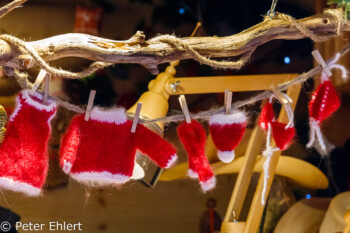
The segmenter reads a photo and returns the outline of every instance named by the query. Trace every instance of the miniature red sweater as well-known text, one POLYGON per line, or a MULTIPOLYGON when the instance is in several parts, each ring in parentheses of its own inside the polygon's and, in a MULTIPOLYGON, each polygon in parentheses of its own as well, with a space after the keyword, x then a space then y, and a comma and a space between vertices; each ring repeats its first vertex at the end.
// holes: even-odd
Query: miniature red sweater
POLYGON ((56 110, 56 103, 49 100, 47 105, 41 104, 42 95, 36 93, 34 97, 29 95, 29 90, 22 90, 16 98, 16 108, 11 116, 4 142, 0 147, 0 187, 6 189, 23 193, 27 195, 34 196, 41 194, 41 190, 44 183, 48 169, 48 165, 47 145, 50 133, 50 121, 55 116, 56 110))
POLYGON ((89 122, 84 120, 84 115, 78 115, 74 117, 68 130, 62 139, 61 154, 61 166, 66 173, 69 173, 72 178, 82 182, 97 182, 101 184, 125 183, 131 178, 134 168, 136 151, 138 150, 142 153, 147 155, 161 167, 168 168, 177 160, 176 150, 160 136, 147 128, 141 124, 138 125, 135 133, 131 133, 132 121, 128 120, 124 109, 116 108, 105 111, 96 107, 92 109, 89 122))

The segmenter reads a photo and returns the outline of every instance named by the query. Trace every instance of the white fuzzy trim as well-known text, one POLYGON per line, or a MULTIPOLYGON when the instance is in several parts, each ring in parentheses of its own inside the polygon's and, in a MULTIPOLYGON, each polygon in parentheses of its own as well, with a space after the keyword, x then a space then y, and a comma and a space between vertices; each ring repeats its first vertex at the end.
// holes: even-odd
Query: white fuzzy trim
POLYGON ((73 173, 69 173, 72 178, 81 182, 88 183, 97 183, 101 185, 116 184, 122 184, 130 180, 130 177, 125 175, 119 174, 113 174, 109 172, 105 171, 101 172, 87 172, 73 173))
POLYGON ((200 182, 202 190, 204 191, 202 192, 205 192, 212 189, 216 186, 216 179, 214 175, 213 177, 212 177, 206 181, 204 182, 200 182))
POLYGON ((197 173, 191 169, 188 169, 187 175, 191 178, 194 178, 192 179, 198 178, 198 173, 197 173))
POLYGON ((16 103, 15 108, 12 114, 11 113, 10 121, 13 121, 17 115, 20 110, 21 110, 22 106, 21 101, 20 103, 20 98, 18 95, 16 98, 16 103))
POLYGON ((73 167, 72 163, 65 160, 64 160, 62 170, 67 174, 71 171, 72 165, 73 167))
MULTIPOLYGON (((39 110, 44 110, 48 112, 53 111, 56 107, 57 106, 56 103, 50 100, 48 100, 48 104, 46 105, 33 99, 32 98, 29 93, 29 89, 28 89, 21 91, 21 92, 25 102, 30 105, 34 107, 39 110)), ((35 97, 42 101, 43 98, 42 94, 36 92, 34 95, 35 97)))
MULTIPOLYGON (((29 93, 29 90, 24 90, 22 91, 21 91, 24 101, 25 102, 31 106, 41 111, 42 110, 49 112, 55 109, 57 105, 56 104, 55 102, 48 100, 49 105, 45 105, 33 99, 32 98, 29 93)), ((11 114, 10 121, 14 121, 15 117, 17 116, 19 112, 22 108, 21 98, 19 94, 16 98, 16 105, 13 113, 11 114)), ((47 122, 50 128, 50 121, 54 118, 55 114, 52 114, 49 118, 47 122)), ((37 93, 35 93, 34 96, 40 100, 43 98, 41 94, 37 93)))
POLYGON ((232 111, 232 113, 230 114, 216 114, 210 117, 209 122, 210 125, 215 124, 223 125, 228 124, 241 124, 246 122, 247 120, 247 119, 244 113, 240 111, 232 111))
POLYGON ((126 122, 127 121, 127 117, 124 108, 118 108, 106 109, 98 107, 94 107, 91 112, 90 117, 91 120, 94 120, 104 122, 119 124, 122 124, 126 122))
POLYGON ((232 162, 235 157, 235 153, 232 149, 232 151, 224 151, 218 150, 217 153, 218 156, 221 161, 225 163, 228 163, 232 162))
POLYGON ((167 169, 171 167, 176 163, 177 159, 178 158, 176 154, 175 154, 173 155, 172 155, 170 159, 168 161, 165 167, 167 169))
POLYGON ((142 179, 145 175, 145 173, 143 169, 139 164, 135 162, 135 167, 134 165, 133 173, 131 179, 137 180, 142 179))
POLYGON ((41 189, 35 187, 27 183, 25 183, 12 180, 14 179, 4 177, 0 177, 0 187, 4 188, 5 189, 17 192, 23 193, 29 196, 39 196, 41 193, 41 189))

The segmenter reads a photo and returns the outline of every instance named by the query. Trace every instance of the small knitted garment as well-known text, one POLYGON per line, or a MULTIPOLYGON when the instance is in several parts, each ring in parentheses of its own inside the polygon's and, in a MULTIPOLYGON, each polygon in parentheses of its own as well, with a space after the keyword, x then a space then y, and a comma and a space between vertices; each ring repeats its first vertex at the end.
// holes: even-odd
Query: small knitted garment
POLYGON ((23 193, 30 196, 36 196, 40 194, 47 175, 48 167, 47 142, 50 134, 50 120, 54 117, 56 110, 56 104, 48 100, 48 105, 41 104, 42 95, 37 93, 33 96, 30 95, 28 90, 22 90, 16 99, 16 107, 10 119, 5 139, 3 143, 0 147, 0 187, 6 189, 23 193))
POLYGON ((313 93, 311 101, 309 103, 310 127, 311 132, 310 135, 310 141, 306 146, 311 147, 314 142, 316 135, 322 149, 325 151, 326 147, 323 141, 322 136, 320 129, 320 125, 323 121, 325 119, 338 109, 340 105, 340 101, 336 91, 331 81, 327 80, 322 82, 314 93, 313 93))
POLYGON ((259 119, 259 126, 267 132, 266 144, 266 148, 263 152, 263 154, 266 158, 266 159, 263 165, 264 177, 263 189, 262 193, 261 202, 263 206, 265 203, 267 192, 267 183, 269 176, 270 167, 272 156, 275 151, 287 149, 291 143, 294 137, 295 133, 294 122, 293 123, 294 116, 293 112, 289 104, 285 106, 286 112, 289 118, 289 123, 287 124, 276 121, 274 114, 272 102, 272 96, 269 102, 264 106, 261 112, 259 119), (277 148, 273 148, 271 145, 271 135, 276 143, 277 148))
POLYGON ((188 154, 189 167, 188 174, 191 178, 198 178, 200 182, 201 187, 204 192, 214 188, 216 184, 216 180, 214 175, 211 169, 208 161, 204 151, 206 139, 206 134, 201 124, 194 120, 192 120, 191 123, 184 122, 178 126, 177 130, 179 138, 188 154))
POLYGON ((168 168, 173 165, 177 158, 176 151, 173 147, 160 136, 147 128, 141 124, 139 124, 135 133, 131 133, 132 121, 128 120, 124 109, 120 108, 106 110, 96 107, 92 109, 89 122, 84 120, 84 114, 77 115, 73 118, 68 130, 62 139, 61 147, 60 151, 61 155, 61 166, 64 172, 68 173, 71 177, 81 182, 90 184, 92 183, 101 185, 114 184, 121 184, 127 182, 131 177, 133 173, 135 162, 135 155, 137 150, 148 156, 162 168, 168 168))
POLYGON ((242 139, 246 128, 246 117, 243 112, 239 111, 233 111, 229 114, 216 114, 210 117, 209 122, 210 128, 210 132, 214 143, 218 150, 217 154, 220 160, 225 163, 231 163, 235 156, 234 150, 238 145, 242 139))
POLYGON ((272 103, 268 102, 264 107, 261 112, 259 119, 259 123, 260 127, 266 131, 267 131, 267 137, 271 137, 270 136, 271 133, 272 135, 277 147, 281 150, 284 150, 288 148, 294 138, 295 132, 294 124, 288 124, 277 122, 275 118, 273 110, 272 103))

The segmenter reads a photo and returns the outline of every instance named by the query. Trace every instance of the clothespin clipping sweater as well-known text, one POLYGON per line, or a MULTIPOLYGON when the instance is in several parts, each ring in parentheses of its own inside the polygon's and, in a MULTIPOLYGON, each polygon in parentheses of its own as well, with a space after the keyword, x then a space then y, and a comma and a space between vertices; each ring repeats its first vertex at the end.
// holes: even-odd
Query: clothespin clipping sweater
POLYGON ((121 108, 103 109, 95 106, 91 111, 89 122, 84 120, 84 114, 77 115, 73 118, 72 122, 62 140, 61 147, 61 166, 65 172, 78 181, 90 184, 104 185, 113 184, 121 184, 127 182, 132 178, 135 162, 135 156, 137 150, 151 158, 159 166, 163 168, 169 168, 174 164, 177 158, 176 151, 173 147, 160 136, 147 128, 141 124, 137 125, 137 129, 133 134, 131 130, 133 122, 127 119, 125 109, 121 108))
POLYGON ((36 196, 40 194, 48 171, 48 165, 47 144, 51 130, 50 123, 51 119, 55 116, 56 110, 56 103, 48 100, 47 104, 42 104, 43 96, 37 92, 31 97, 29 90, 24 90, 17 96, 15 109, 10 119, 5 139, 3 143, 0 147, 0 187, 6 189, 23 193, 32 196, 36 196))

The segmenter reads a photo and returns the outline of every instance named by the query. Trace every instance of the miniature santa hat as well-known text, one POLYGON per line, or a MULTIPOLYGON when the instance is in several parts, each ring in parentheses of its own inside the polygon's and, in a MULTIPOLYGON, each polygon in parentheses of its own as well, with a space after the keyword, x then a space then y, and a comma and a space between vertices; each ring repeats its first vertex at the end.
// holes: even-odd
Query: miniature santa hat
MULTIPOLYGON (((336 91, 324 68, 321 75, 321 83, 317 89, 312 95, 312 99, 309 103, 309 110, 310 120, 309 118, 310 126, 310 139, 307 145, 308 148, 312 146, 315 142, 315 138, 317 137, 320 146, 323 152, 326 152, 326 146, 324 142, 320 128, 320 124, 334 112, 340 107, 340 101, 336 91)), ((343 79, 347 77, 347 73, 345 68, 341 65, 335 64, 340 57, 339 52, 332 61, 328 64, 327 68, 329 69, 336 68, 341 70, 343 79)))
POLYGON ((56 103, 49 100, 47 105, 41 104, 42 94, 36 93, 31 97, 28 90, 22 90, 16 99, 16 107, 10 119, 5 139, 3 143, 0 147, 0 187, 6 189, 23 193, 32 196, 36 196, 40 194, 48 171, 48 165, 47 144, 50 133, 50 120, 54 117, 56 110, 56 103))
POLYGON ((137 150, 151 158, 159 166, 163 168, 168 168, 174 164, 177 158, 176 151, 173 147, 160 136, 147 128, 143 125, 139 124, 135 133, 131 133, 132 121, 128 120, 124 108, 114 108, 106 110, 102 108, 94 107, 91 112, 89 121, 85 121, 84 114, 75 116, 62 140, 60 152, 61 154, 61 166, 64 172, 70 175, 72 178, 84 183, 102 185, 117 184, 121 184, 129 181, 133 174, 135 163, 135 158, 137 150))
POLYGON ((205 192, 214 188, 216 184, 216 179, 211 169, 208 161, 204 151, 206 139, 206 134, 201 124, 192 119, 190 123, 184 122, 178 126, 177 131, 179 138, 188 154, 189 167, 188 174, 191 178, 198 178, 202 189, 205 192))
POLYGON ((218 150, 217 154, 220 160, 225 163, 230 163, 234 159, 235 155, 234 150, 238 145, 242 139, 246 128, 246 117, 244 113, 240 111, 236 110, 228 114, 216 114, 210 117, 209 121, 210 131, 213 141, 218 150))

